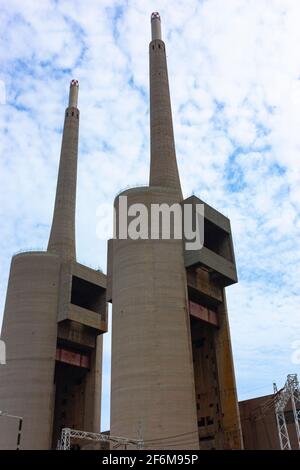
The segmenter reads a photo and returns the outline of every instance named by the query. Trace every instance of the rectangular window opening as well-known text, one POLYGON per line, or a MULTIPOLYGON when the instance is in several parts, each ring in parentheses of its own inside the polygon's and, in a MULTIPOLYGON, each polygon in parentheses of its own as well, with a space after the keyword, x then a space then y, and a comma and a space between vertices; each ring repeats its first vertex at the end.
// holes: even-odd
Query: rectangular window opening
POLYGON ((76 276, 72 276, 71 303, 78 306, 97 313, 101 313, 105 311, 105 290, 101 287, 86 280, 80 278, 76 276))

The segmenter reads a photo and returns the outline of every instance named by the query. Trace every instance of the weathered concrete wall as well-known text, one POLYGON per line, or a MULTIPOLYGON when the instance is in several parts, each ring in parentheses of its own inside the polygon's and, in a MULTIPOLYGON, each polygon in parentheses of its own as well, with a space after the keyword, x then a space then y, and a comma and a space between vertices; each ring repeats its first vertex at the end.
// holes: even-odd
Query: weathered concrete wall
POLYGON ((195 388, 197 404, 197 409, 199 433, 200 449, 210 450, 211 449, 223 449, 224 443, 222 428, 222 415, 220 403, 219 387, 217 377, 217 366, 216 362, 214 338, 216 327, 192 318, 191 329, 192 333, 193 357, 195 380, 195 388))
MULTIPOLYGON (((47 449, 51 446, 54 391, 54 377, 57 325, 56 317, 58 296, 60 261, 58 256, 41 252, 17 254, 12 260, 1 338, 7 343, 7 366, 0 366, 0 409, 24 417, 21 445, 21 449, 47 449)), ((2 428, 0 418, 0 449, 15 448, 15 442, 11 442, 11 436, 6 434, 2 428)))
POLYGON ((103 336, 99 334, 96 338, 96 348, 92 351, 91 358, 91 369, 87 375, 85 387, 84 417, 84 430, 94 432, 100 432, 101 405, 102 383, 102 363, 103 341, 103 336))
MULTIPOLYGON (((84 430, 99 432, 100 424, 102 349, 102 335, 97 336, 98 330, 93 330, 82 323, 66 321, 57 324, 59 305, 63 304, 58 300, 65 295, 63 287, 70 283, 70 273, 61 267, 67 264, 57 255, 44 252, 19 254, 12 259, 1 339, 5 340, 7 347, 7 365, 0 367, 0 409, 24 418, 22 434, 21 449, 49 449, 55 446, 60 433, 59 424, 71 427, 75 425, 84 430), (57 419, 63 409, 56 393, 56 387, 54 382, 55 374, 57 336, 66 345, 71 344, 73 348, 86 348, 90 353, 91 369, 87 370, 66 367, 66 373, 56 376, 58 387, 78 390, 73 398, 70 391, 66 419, 57 419), (82 386, 75 386, 82 376, 82 386), (53 439, 53 422, 57 424, 53 439)), ((4 420, 0 419, 0 449, 14 449, 16 445, 15 424, 11 422, 12 431, 6 432, 8 418, 4 420)))
POLYGON ((102 361, 102 335, 96 336, 96 347, 90 353, 90 366, 89 370, 81 367, 75 367, 59 362, 56 364, 55 375, 55 385, 56 389, 55 398, 54 425, 53 442, 52 447, 56 448, 57 442, 61 435, 61 428, 66 427, 92 432, 100 432, 101 394, 101 381, 102 377, 101 373, 102 361))
MULTIPOLYGON (((239 406, 244 444, 244 448, 247 450, 280 450, 280 444, 278 434, 274 404, 274 395, 267 395, 246 400, 239 402, 239 406)), ((299 450, 291 403, 289 402, 286 408, 285 417, 292 450, 299 450)))
MULTIPOLYGON (((112 294, 113 300, 112 323, 112 372, 111 395, 111 434, 136 439, 142 436, 148 448, 198 449, 198 438, 192 356, 187 303, 186 280, 181 240, 116 240, 113 243, 112 294)), ((178 198, 178 193, 172 189, 151 187, 128 190, 122 193, 128 197, 128 206, 134 203, 143 203, 149 208, 151 203, 166 203, 170 205, 178 198)))
POLYGON ((232 352, 229 323, 227 309, 225 290, 223 290, 223 302, 218 308, 218 315, 220 328, 216 331, 215 340, 216 355, 218 371, 219 391, 221 403, 221 407, 223 416, 222 422, 224 434, 224 449, 243 449, 243 443, 237 396, 234 367, 232 352))

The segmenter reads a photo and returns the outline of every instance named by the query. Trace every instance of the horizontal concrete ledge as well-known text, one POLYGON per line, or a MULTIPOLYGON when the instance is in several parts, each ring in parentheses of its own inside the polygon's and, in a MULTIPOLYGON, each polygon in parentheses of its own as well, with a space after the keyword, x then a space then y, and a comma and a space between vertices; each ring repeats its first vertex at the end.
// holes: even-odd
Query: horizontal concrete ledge
POLYGON ((214 271, 218 275, 222 277, 222 284, 225 286, 237 283, 238 280, 235 265, 224 258, 205 247, 201 247, 203 248, 199 250, 193 250, 185 251, 184 255, 186 268, 199 264, 204 266, 214 271))
POLYGON ((21 251, 15 254, 14 254, 12 258, 17 258, 17 257, 34 255, 40 255, 52 257, 58 257, 60 256, 55 253, 53 253, 45 251, 34 250, 30 251, 31 250, 24 250, 26 251, 21 251))
POLYGON ((64 313, 59 316, 59 321, 70 320, 92 328, 99 331, 99 335, 101 333, 107 332, 107 322, 102 320, 106 316, 100 314, 76 305, 70 304, 69 308, 64 313))
POLYGON ((230 220, 225 216, 221 213, 197 197, 195 196, 191 196, 183 200, 182 204, 190 204, 194 205, 199 204, 204 204, 204 215, 205 219, 206 219, 218 227, 230 234, 231 232, 230 220))
POLYGON ((176 194, 178 193, 174 188, 161 186, 138 186, 130 188, 126 188, 121 191, 116 195, 115 200, 115 202, 120 195, 124 196, 131 193, 138 192, 146 193, 149 192, 149 193, 158 192, 172 194, 172 193, 176 194))
POLYGON ((85 265, 81 264, 77 262, 73 262, 72 265, 72 275, 78 276, 78 277, 88 281, 101 287, 106 290, 107 279, 106 275, 100 271, 96 270, 85 265))

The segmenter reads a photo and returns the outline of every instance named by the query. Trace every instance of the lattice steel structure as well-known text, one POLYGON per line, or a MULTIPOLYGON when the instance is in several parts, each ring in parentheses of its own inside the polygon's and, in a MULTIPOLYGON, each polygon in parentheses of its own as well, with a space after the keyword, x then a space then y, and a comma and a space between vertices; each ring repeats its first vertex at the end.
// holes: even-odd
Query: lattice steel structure
POLYGON ((123 445, 125 450, 128 446, 135 447, 139 450, 143 449, 143 440, 132 440, 127 438, 111 436, 107 434, 101 433, 86 432, 69 428, 63 428, 61 434, 61 438, 57 446, 57 450, 70 450, 72 440, 82 440, 96 442, 107 442, 113 444, 113 448, 119 447, 123 445))
POLYGON ((289 401, 291 401, 296 432, 298 445, 300 450, 300 393, 299 382, 296 374, 288 374, 286 382, 282 389, 278 391, 276 384, 274 384, 275 404, 275 412, 277 424, 278 433, 280 444, 281 450, 291 450, 291 445, 285 418, 285 409, 289 401))

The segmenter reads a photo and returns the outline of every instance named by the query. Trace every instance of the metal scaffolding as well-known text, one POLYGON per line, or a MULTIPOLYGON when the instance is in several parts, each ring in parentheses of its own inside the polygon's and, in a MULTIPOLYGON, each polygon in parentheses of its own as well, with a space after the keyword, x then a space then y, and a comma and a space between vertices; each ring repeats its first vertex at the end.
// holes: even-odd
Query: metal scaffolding
POLYGON ((278 391, 275 383, 273 384, 275 397, 275 412, 279 439, 281 450, 291 450, 291 445, 285 418, 285 409, 290 399, 291 402, 298 445, 300 450, 300 389, 297 374, 288 374, 286 382, 282 389, 278 391))
POLYGON ((58 442, 57 449, 60 450, 70 450, 72 440, 82 440, 96 442, 107 442, 111 444, 113 448, 117 448, 121 446, 124 446, 125 451, 128 446, 133 446, 140 451, 143 447, 143 440, 134 440, 126 438, 110 436, 109 434, 88 432, 69 428, 63 428, 61 434, 61 438, 58 442))

